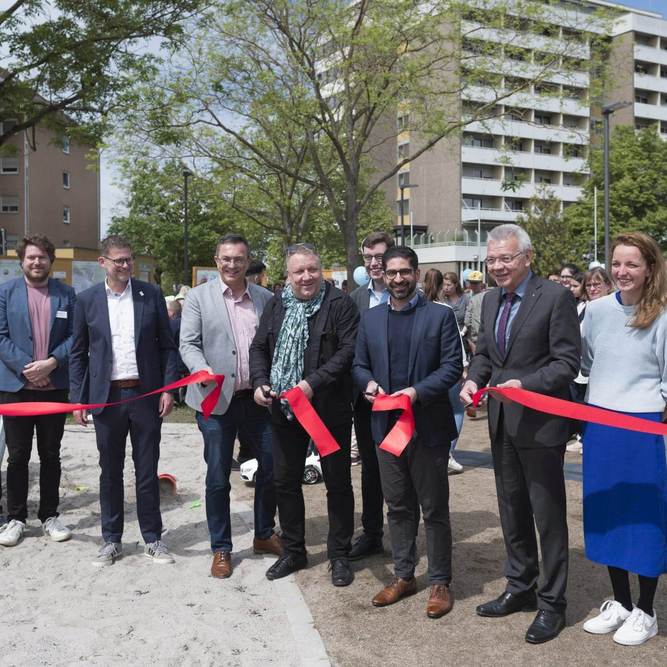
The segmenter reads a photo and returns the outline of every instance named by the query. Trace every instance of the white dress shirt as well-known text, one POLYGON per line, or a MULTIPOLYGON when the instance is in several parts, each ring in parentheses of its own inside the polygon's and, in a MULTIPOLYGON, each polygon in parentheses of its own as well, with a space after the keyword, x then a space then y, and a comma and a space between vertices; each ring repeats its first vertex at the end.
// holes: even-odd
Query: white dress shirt
POLYGON ((128 280, 125 290, 120 294, 113 292, 105 279, 105 285, 107 297, 112 347, 112 365, 111 380, 139 379, 139 374, 136 359, 136 354, 134 332, 134 313, 131 280, 128 280))

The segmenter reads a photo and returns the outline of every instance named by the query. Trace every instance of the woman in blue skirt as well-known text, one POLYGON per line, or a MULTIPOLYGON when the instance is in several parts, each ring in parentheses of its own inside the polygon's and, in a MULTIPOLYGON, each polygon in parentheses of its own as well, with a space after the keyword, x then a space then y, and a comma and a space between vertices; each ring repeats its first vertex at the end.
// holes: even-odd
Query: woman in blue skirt
MULTIPOLYGON (((659 576, 667 570, 667 471, 664 437, 591 424, 585 428, 583 458, 584 529, 587 558, 608 567, 614 599, 604 601, 598 615, 585 622, 583 630, 596 634, 614 633, 613 640, 622 645, 640 645, 658 633, 658 626, 653 603, 659 576), (639 596, 636 606, 632 604, 629 573, 638 574, 639 596)), ((588 304, 583 325, 583 347, 582 370, 589 378, 586 400, 590 404, 658 422, 662 421, 667 393, 667 277, 664 260, 657 244, 644 233, 629 233, 617 237, 612 246, 612 276, 619 291, 588 304)))

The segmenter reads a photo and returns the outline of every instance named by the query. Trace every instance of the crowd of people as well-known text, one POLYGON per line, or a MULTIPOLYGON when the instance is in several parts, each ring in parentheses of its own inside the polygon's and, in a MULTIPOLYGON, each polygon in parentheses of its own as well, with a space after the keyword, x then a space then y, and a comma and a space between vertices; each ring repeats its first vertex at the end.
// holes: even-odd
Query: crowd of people
MULTIPOLYGON (((525 229, 504 224, 489 231, 484 272, 469 269, 463 276, 430 268, 422 277, 416 253, 380 231, 367 236, 360 247, 368 280, 348 295, 324 279, 320 257, 312 244, 299 243, 286 248, 286 283, 274 294, 247 276, 252 259, 247 239, 234 233, 222 237, 214 250, 218 276, 166 302, 157 286, 134 279, 131 244, 118 235, 103 240, 99 260, 107 278, 79 294, 49 275, 56 251, 46 236, 24 238, 17 250, 24 276, 0 285, 0 403, 71 402, 96 405, 91 411, 99 454, 102 545, 92 564, 107 567, 121 558, 124 521, 123 479, 126 439, 130 437, 136 480, 137 514, 147 558, 160 565, 175 562, 163 540, 157 472, 162 420, 173 409, 173 393, 158 390, 185 374, 203 371, 226 376, 217 403, 208 419, 201 410, 212 383, 189 384, 183 400, 194 410, 206 464, 205 505, 212 557, 210 574, 222 580, 234 575, 230 490, 235 442, 247 443, 258 460, 254 497, 254 552, 277 557, 265 574, 272 581, 307 567, 305 504, 301 481, 310 440, 284 393, 298 387, 340 447, 321 459, 328 514, 327 552, 333 586, 349 586, 355 578, 351 563, 384 552, 385 505, 395 575, 370 601, 381 608, 416 592, 417 533, 424 519, 429 583, 425 615, 435 619, 449 613, 454 603, 448 473, 462 470, 452 454, 474 395, 483 387, 516 388, 613 410, 655 422, 663 421, 667 394, 667 277, 660 247, 644 233, 624 233, 613 242, 610 274, 598 265, 585 273, 569 263, 544 279, 532 271, 533 248, 525 229), (371 409, 380 395, 399 397, 412 405, 415 429, 400 456, 379 446, 396 423, 400 412, 371 409), (361 529, 355 540, 351 445, 353 427, 361 463, 361 529)), ((636 646, 658 633, 653 603, 659 576, 667 570, 667 472, 664 437, 592 424, 582 424, 490 396, 487 411, 500 520, 506 551, 506 591, 475 609, 482 617, 503 617, 525 609, 537 612, 524 637, 529 644, 553 640, 565 626, 569 555, 563 463, 567 443, 576 432, 584 442, 584 529, 587 558, 608 568, 613 596, 582 627, 593 634, 613 633, 616 643, 636 646), (629 573, 639 575, 639 599, 632 604, 629 573)), ((72 536, 59 514, 60 451, 65 415, 5 416, 7 448, 7 517, 0 520, 0 546, 12 547, 22 539, 27 524, 28 465, 35 432, 40 462, 39 516, 45 534, 58 543, 72 536)), ((86 409, 73 412, 80 425, 90 423, 86 409)))

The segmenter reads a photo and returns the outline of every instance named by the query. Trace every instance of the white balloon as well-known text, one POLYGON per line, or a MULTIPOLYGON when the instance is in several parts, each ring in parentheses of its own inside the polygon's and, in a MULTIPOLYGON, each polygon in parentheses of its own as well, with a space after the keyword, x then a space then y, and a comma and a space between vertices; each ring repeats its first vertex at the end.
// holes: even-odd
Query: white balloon
POLYGON ((354 271, 353 276, 356 284, 360 286, 367 284, 369 280, 368 274, 364 266, 358 266, 354 271))

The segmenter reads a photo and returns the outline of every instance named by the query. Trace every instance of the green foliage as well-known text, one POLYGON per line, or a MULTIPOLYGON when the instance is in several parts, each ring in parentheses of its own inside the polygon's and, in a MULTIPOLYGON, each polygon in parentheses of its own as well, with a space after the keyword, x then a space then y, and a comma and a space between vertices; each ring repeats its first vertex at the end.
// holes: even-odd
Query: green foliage
MULTIPOLYGON (((615 129, 611 137, 610 148, 610 234, 612 239, 618 233, 629 231, 644 231, 658 241, 663 250, 667 250, 667 143, 660 138, 653 127, 637 132, 631 127, 623 126, 615 129)), ((603 251, 604 244, 603 211, 604 184, 602 147, 598 145, 591 157, 591 176, 584 189, 584 193, 581 199, 567 208, 564 215, 575 251, 579 256, 591 252, 593 231, 594 189, 598 190, 598 247, 603 251)))
POLYGON ((2 58, 0 72, 0 119, 19 119, 16 126, 0 135, 0 146, 12 135, 42 122, 62 131, 67 131, 93 143, 99 142, 106 125, 105 115, 112 109, 120 94, 138 76, 145 76, 152 70, 154 58, 145 52, 148 46, 171 48, 183 43, 185 22, 208 3, 200 0, 19 0, 0 13, 0 53, 9 54, 2 58))

